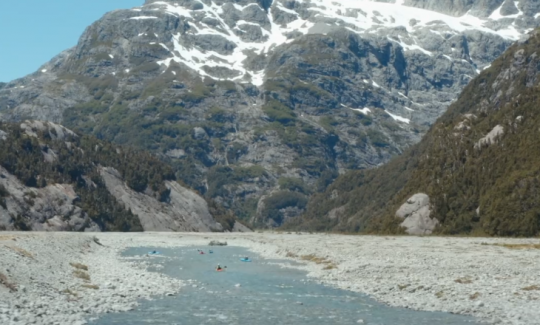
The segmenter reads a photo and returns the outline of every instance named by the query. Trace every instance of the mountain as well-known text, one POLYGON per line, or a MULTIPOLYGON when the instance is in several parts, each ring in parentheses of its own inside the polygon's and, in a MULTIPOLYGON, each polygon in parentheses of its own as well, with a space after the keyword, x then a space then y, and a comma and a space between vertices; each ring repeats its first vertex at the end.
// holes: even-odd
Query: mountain
POLYGON ((95 231, 199 231, 247 230, 241 225, 236 223, 233 217, 212 202, 208 204, 201 196, 177 182, 171 168, 148 153, 111 144, 89 136, 81 136, 62 126, 50 122, 26 121, 19 124, 0 123, 0 230, 95 231))
POLYGON ((535 236, 540 234, 540 147, 538 142, 540 119, 540 30, 535 30, 527 40, 515 44, 468 85, 458 99, 432 127, 421 142, 384 166, 368 171, 357 171, 342 176, 323 193, 315 195, 310 201, 305 217, 288 226, 305 229, 380 232, 406 232, 414 234, 469 234, 503 236, 535 236))
POLYGON ((375 1, 211 0, 149 1, 140 7, 110 12, 86 29, 76 46, 60 54, 31 75, 0 86, 0 118, 7 121, 47 120, 104 140, 149 150, 174 167, 176 177, 225 209, 232 209, 238 217, 260 226, 276 226, 303 213, 309 195, 322 191, 339 175, 351 170, 371 168, 381 165, 419 141, 431 125, 457 97, 464 87, 507 48, 539 23, 540 4, 534 0, 445 1, 433 0, 375 1))

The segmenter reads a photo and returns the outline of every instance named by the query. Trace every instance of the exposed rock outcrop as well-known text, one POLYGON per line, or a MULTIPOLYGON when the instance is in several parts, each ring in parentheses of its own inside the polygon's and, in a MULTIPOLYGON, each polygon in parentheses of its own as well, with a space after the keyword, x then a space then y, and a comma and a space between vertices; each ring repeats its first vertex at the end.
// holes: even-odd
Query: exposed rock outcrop
POLYGON ((252 230, 244 225, 238 221, 237 220, 234 224, 232 231, 233 232, 253 232, 252 230))
POLYGON ((38 138, 38 134, 35 132, 43 132, 47 134, 51 139, 56 140, 65 140, 67 136, 72 136, 77 137, 76 133, 72 131, 61 125, 51 122, 35 120, 25 120, 20 126, 23 132, 30 136, 38 138))
POLYGON ((209 211, 207 202, 192 191, 185 188, 176 182, 166 182, 166 186, 170 191, 168 202, 161 202, 150 196, 132 190, 125 184, 120 175, 115 169, 105 167, 100 169, 102 177, 109 191, 138 217, 145 231, 195 231, 199 232, 220 231, 224 228, 214 220, 209 211))
MULTIPOLYGON (((81 136, 62 126, 51 122, 28 120, 18 124, 0 123, 3 130, 0 136, 0 230, 73 231, 223 231, 224 227, 214 219, 204 198, 193 191, 180 185, 168 166, 150 154, 115 145, 89 137, 81 136), (108 168, 100 167, 103 165, 115 166, 108 168)), ((247 232, 248 228, 239 223, 235 224, 228 213, 229 230, 247 232)), ((218 209, 216 213, 228 214, 218 209)))
POLYGON ((431 234, 439 222, 434 218, 430 218, 431 211, 430 206, 429 196, 423 193, 417 193, 407 200, 396 212, 396 217, 404 220, 400 225, 405 228, 407 233, 413 235, 427 235, 431 234))
POLYGON ((25 186, 14 176, 7 172, 4 168, 0 166, 0 185, 3 189, 4 194, 0 196, 0 214, 0 229, 7 230, 19 229, 37 231, 100 231, 98 225, 93 222, 83 210, 74 204, 78 197, 71 185, 61 184, 56 184, 37 189, 25 186))
POLYGON ((489 133, 478 141, 475 145, 475 149, 478 149, 485 145, 490 145, 494 143, 498 137, 504 134, 504 127, 500 125, 496 125, 489 133))

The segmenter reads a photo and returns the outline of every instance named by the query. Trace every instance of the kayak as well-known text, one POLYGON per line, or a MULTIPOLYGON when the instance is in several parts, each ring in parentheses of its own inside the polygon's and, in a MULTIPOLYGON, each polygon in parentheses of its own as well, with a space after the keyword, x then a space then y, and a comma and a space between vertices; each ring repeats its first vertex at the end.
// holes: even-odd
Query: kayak
POLYGON ((213 252, 214 251, 210 250, 209 253, 212 254, 213 252))
POLYGON ((201 255, 205 253, 201 251, 199 254, 201 254, 201 255))
POLYGON ((251 262, 251 259, 241 258, 240 261, 245 262, 251 262))
POLYGON ((160 253, 161 252, 154 251, 152 252, 148 252, 148 255, 159 255, 160 253))
POLYGON ((221 269, 216 269, 217 272, 221 272, 225 270, 223 268, 221 269))

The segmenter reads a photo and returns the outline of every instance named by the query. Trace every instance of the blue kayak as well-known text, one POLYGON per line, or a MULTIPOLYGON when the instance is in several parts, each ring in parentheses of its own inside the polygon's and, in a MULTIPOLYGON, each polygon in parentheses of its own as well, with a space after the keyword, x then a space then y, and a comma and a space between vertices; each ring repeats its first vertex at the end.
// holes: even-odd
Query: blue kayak
POLYGON ((247 258, 240 258, 240 261, 245 262, 251 262, 251 259, 247 258))
POLYGON ((157 251, 151 251, 153 252, 149 252, 148 255, 158 255, 161 253, 157 251))

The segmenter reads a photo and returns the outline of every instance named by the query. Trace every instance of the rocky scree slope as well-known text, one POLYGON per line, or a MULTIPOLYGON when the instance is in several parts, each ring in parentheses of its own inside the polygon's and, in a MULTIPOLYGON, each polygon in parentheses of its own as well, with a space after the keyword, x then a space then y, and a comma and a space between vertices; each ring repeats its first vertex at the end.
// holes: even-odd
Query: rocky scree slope
POLYGON ((81 136, 53 122, 26 121, 20 124, 0 124, 0 204, 0 230, 72 231, 211 231, 234 230, 235 222, 231 215, 207 202, 196 193, 176 182, 174 174, 171 168, 148 153, 113 145, 90 136, 81 136), (222 223, 216 222, 215 217, 222 223))
POLYGON ((469 81, 485 68, 513 42, 539 24, 540 3, 533 0, 452 1, 420 0, 375 1, 205 0, 152 1, 135 9, 112 11, 86 29, 77 46, 60 54, 31 75, 0 86, 0 118, 11 121, 21 121, 28 118, 51 121, 120 144, 128 144, 153 151, 172 164, 178 178, 224 207, 255 224, 275 226, 302 213, 309 195, 323 190, 339 173, 378 166, 417 142, 469 81))
POLYGON ((354 172, 342 176, 323 193, 315 195, 308 205, 308 211, 300 223, 291 226, 300 228, 384 232, 394 233, 404 231, 415 234, 428 234, 433 231, 443 234, 471 234, 501 236, 537 236, 540 232, 540 213, 539 196, 540 176, 538 135, 540 122, 540 32, 535 30, 528 40, 515 44, 467 86, 461 96, 435 124, 420 143, 382 167, 364 172, 354 172))

